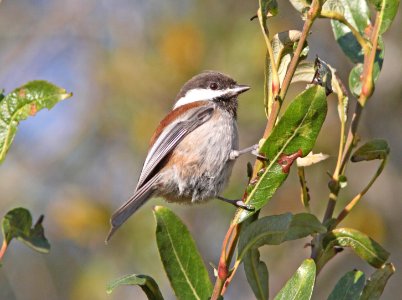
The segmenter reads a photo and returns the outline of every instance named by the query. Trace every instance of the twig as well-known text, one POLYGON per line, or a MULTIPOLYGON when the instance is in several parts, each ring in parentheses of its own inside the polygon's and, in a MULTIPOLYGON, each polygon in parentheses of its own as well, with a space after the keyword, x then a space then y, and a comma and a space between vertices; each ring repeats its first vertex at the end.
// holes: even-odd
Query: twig
POLYGON ((265 132, 267 137, 271 133, 275 124, 281 107, 282 101, 285 97, 298 64, 303 48, 305 42, 312 26, 316 18, 318 17, 321 10, 321 5, 319 0, 313 0, 310 10, 307 14, 307 18, 304 24, 301 36, 296 49, 293 57, 290 63, 283 82, 280 91, 279 96, 275 100, 273 104, 271 113, 269 117, 267 126, 265 132))
POLYGON ((233 268, 230 273, 230 274, 227 279, 221 293, 222 293, 222 296, 226 291, 226 290, 233 278, 239 266, 240 266, 241 260, 239 259, 238 261, 237 259, 233 267, 233 268))
POLYGON ((236 229, 234 225, 230 226, 225 236, 222 247, 220 261, 219 259, 218 272, 217 278, 215 284, 215 285, 211 299, 218 299, 222 290, 224 286, 224 284, 228 276, 228 270, 227 261, 231 261, 231 257, 233 254, 234 248, 232 252, 230 247, 229 250, 229 255, 227 255, 227 245, 231 239, 233 231, 234 230, 236 229), (230 256, 230 260, 228 259, 229 257, 227 256, 230 256))
POLYGON ((377 171, 373 177, 364 189, 352 199, 349 203, 340 213, 336 219, 335 225, 338 225, 349 213, 357 204, 360 200, 367 192, 382 172, 385 166, 387 161, 387 156, 386 158, 382 160, 382 162, 377 171))
POLYGON ((258 18, 261 29, 263 34, 267 49, 268 55, 269 60, 271 68, 272 82, 271 87, 267 87, 268 81, 268 65, 266 59, 264 74, 265 79, 264 86, 265 84, 264 91, 264 104, 267 115, 269 118, 269 113, 272 109, 269 107, 270 99, 274 99, 277 97, 280 87, 280 83, 276 64, 271 43, 269 39, 269 31, 267 25, 267 18, 265 12, 261 12, 261 0, 260 2, 260 6, 257 13, 258 18))
MULTIPOLYGON (((353 117, 351 123, 348 135, 345 145, 342 159, 339 170, 340 174, 344 174, 348 160, 349 160, 355 141, 358 127, 361 115, 364 107, 367 100, 372 94, 374 89, 373 76, 373 69, 377 47, 379 31, 379 16, 377 13, 376 21, 374 26, 373 33, 371 39, 373 46, 369 54, 366 54, 364 60, 364 65, 362 77, 362 90, 357 103, 353 117)), ((330 200, 328 204, 326 212, 324 218, 324 222, 332 218, 333 211, 335 207, 335 201, 330 200)))
POLYGON ((6 240, 3 240, 2 246, 0 250, 0 261, 1 261, 7 249, 8 244, 7 244, 6 240))
MULTIPOLYGON (((331 191, 322 223, 326 224, 332 217, 336 205, 337 199, 340 189, 338 180, 340 175, 345 174, 346 167, 355 144, 357 131, 362 112, 367 100, 372 94, 374 90, 373 71, 378 42, 380 23, 380 15, 377 13, 374 26, 370 40, 373 45, 369 53, 364 54, 364 61, 362 77, 362 89, 352 118, 343 152, 341 163, 337 173, 335 173, 329 186, 331 191)), ((316 260, 322 250, 321 248, 320 241, 323 235, 318 235, 314 240, 312 244, 312 251, 311 258, 316 260)), ((359 200, 353 199, 350 208, 354 206, 359 200)))
POLYGON ((357 130, 363 108, 358 101, 356 105, 355 111, 353 115, 347 139, 344 147, 343 154, 342 158, 339 165, 337 164, 334 174, 329 185, 331 192, 329 196, 329 199, 326 210, 324 215, 323 222, 324 223, 331 219, 336 205, 337 199, 340 189, 338 180, 340 175, 345 173, 346 165, 353 149, 357 130))
POLYGON ((310 206, 309 204, 310 200, 310 196, 308 190, 305 174, 304 167, 299 167, 297 168, 299 180, 301 188, 301 202, 308 212, 310 212, 310 206))

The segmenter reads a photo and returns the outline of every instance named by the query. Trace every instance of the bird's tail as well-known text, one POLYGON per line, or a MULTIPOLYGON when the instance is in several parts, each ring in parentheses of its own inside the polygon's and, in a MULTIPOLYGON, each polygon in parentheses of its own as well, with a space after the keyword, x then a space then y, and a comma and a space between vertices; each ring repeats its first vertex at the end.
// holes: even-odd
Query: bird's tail
POLYGON ((106 238, 105 242, 107 243, 112 236, 119 227, 133 214, 151 197, 154 192, 154 182, 158 179, 158 175, 151 178, 151 179, 138 189, 135 192, 132 197, 125 202, 121 207, 114 212, 110 220, 111 228, 106 238))

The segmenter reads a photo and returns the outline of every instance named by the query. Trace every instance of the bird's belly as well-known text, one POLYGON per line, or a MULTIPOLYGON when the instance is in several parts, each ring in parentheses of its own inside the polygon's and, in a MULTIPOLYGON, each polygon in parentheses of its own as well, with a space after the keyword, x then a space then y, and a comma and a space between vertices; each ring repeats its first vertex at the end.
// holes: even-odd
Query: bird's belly
POLYGON ((216 197, 225 187, 231 174, 234 161, 229 160, 230 151, 238 149, 238 139, 236 123, 231 118, 219 117, 213 117, 210 121, 199 127, 184 138, 175 149, 172 153, 168 163, 161 171, 161 179, 157 193, 172 202, 195 202, 207 200, 216 197))

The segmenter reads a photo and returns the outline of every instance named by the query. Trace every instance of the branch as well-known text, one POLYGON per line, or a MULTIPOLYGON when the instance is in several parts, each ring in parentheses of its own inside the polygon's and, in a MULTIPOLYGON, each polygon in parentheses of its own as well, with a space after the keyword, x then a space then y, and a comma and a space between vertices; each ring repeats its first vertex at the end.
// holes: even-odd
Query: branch
POLYGON ((8 245, 5 239, 4 240, 2 244, 2 246, 0 250, 0 261, 1 261, 7 249, 8 245))
POLYGON ((367 192, 371 187, 378 177, 379 177, 383 170, 385 166, 387 161, 387 157, 383 159, 381 164, 373 177, 364 189, 350 201, 348 205, 344 208, 338 216, 336 220, 335 225, 338 225, 349 213, 357 204, 360 200, 367 192))
MULTIPOLYGON (((374 90, 373 71, 379 35, 380 23, 379 14, 377 13, 376 19, 372 35, 371 40, 373 46, 370 52, 364 56, 364 65, 362 77, 362 90, 359 97, 351 123, 344 149, 343 155, 338 174, 335 174, 334 178, 338 178, 339 174, 344 174, 346 167, 356 140, 356 135, 361 115, 367 99, 371 96, 374 90)), ((336 199, 331 199, 328 203, 326 212, 324 218, 324 222, 329 220, 332 216, 336 203, 336 199)), ((338 189, 335 196, 337 197, 339 191, 338 189)))
MULTIPOLYGON (((274 98, 275 100, 273 104, 271 113, 269 116, 265 130, 262 138, 265 139, 270 135, 275 124, 280 110, 281 100, 285 98, 288 89, 300 58, 303 47, 314 21, 318 16, 321 9, 321 4, 319 0, 313 0, 311 7, 307 15, 307 18, 304 24, 301 36, 293 57, 290 63, 282 86, 278 95, 274 98)), ((239 214, 236 213, 226 234, 222 247, 218 270, 218 275, 211 298, 211 300, 217 300, 226 290, 237 269, 238 268, 233 269, 230 274, 228 268, 232 259, 240 232, 241 224, 237 224, 239 214)), ((257 159, 254 165, 252 180, 256 179, 258 171, 262 168, 263 163, 257 159)), ((263 35, 267 44, 268 52, 271 46, 266 34, 263 35)), ((243 202, 247 200, 247 193, 245 192, 242 198, 243 202)), ((275 69, 275 64, 273 64, 271 59, 271 64, 275 69)), ((261 12, 259 9, 259 20, 261 12)), ((265 33, 265 28, 263 32, 265 33)))
MULTIPOLYGON (((380 26, 380 14, 377 13, 374 26, 370 40, 373 45, 369 52, 364 55, 364 60, 362 78, 362 89, 352 118, 343 152, 342 158, 339 167, 337 167, 329 184, 330 191, 331 191, 323 220, 324 225, 330 220, 331 220, 336 204, 340 189, 339 184, 339 176, 345 174, 346 167, 356 141, 357 130, 364 107, 368 98, 372 95, 374 88, 373 71, 378 42, 380 26)), ((312 243, 312 252, 311 256, 315 261, 319 256, 320 251, 322 251, 320 243, 322 236, 318 235, 312 243)), ((345 209, 351 209, 360 199, 358 194, 345 209)))

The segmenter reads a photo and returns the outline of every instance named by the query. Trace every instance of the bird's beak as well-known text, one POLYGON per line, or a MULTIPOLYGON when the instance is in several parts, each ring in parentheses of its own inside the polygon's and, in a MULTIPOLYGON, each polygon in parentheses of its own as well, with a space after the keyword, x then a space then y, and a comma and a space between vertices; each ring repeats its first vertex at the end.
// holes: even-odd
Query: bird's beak
POLYGON ((238 95, 247 91, 250 89, 250 86, 244 85, 237 85, 231 89, 231 91, 233 95, 234 97, 234 95, 238 95))

